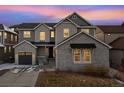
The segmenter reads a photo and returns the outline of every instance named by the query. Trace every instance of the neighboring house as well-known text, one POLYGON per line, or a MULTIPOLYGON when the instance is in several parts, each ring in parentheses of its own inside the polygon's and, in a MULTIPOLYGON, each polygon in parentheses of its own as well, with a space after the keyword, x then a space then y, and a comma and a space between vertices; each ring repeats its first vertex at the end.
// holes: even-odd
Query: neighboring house
POLYGON ((124 23, 120 25, 111 25, 101 26, 97 26, 96 34, 96 38, 110 45, 112 48, 110 51, 110 63, 111 67, 118 68, 122 67, 122 64, 124 68, 124 43, 123 45, 124 41, 124 23))
POLYGON ((13 47, 16 43, 17 45, 17 33, 13 31, 13 30, 2 24, 0 24, 0 63, 7 62, 7 63, 10 62, 14 62, 13 58, 14 60, 14 51, 13 47))
POLYGON ((119 68, 120 70, 120 67, 124 67, 124 37, 121 37, 117 39, 110 43, 110 46, 112 46, 112 49, 110 51, 110 62, 111 66, 115 68, 119 68))
POLYGON ((108 44, 115 40, 116 39, 120 37, 124 36, 124 28, 123 24, 121 25, 103 25, 99 26, 101 25, 97 26, 96 33, 96 38, 97 38, 102 41, 108 44))
POLYGON ((18 64, 33 64, 40 63, 46 61, 46 59, 53 58, 55 55, 56 68, 62 70, 82 71, 84 69, 88 66, 92 67, 96 67, 109 68, 109 52, 110 46, 95 38, 96 34, 95 36, 96 27, 91 24, 79 15, 77 13, 73 13, 57 23, 46 23, 40 24, 40 23, 32 27, 30 24, 37 24, 35 23, 25 23, 18 25, 17 25, 15 30, 19 33, 19 42, 18 44, 14 46, 15 50, 15 63, 18 64), (53 49, 54 48, 55 53, 54 55, 53 49))

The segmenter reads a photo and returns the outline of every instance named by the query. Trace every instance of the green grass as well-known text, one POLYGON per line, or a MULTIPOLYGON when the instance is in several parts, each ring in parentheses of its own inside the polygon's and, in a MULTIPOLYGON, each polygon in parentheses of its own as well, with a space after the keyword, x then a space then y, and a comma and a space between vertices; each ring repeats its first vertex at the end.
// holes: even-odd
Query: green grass
POLYGON ((85 75, 81 73, 77 73, 61 72, 56 73, 54 72, 41 72, 39 75, 38 80, 37 78, 36 86, 39 87, 113 87, 124 86, 118 83, 113 79, 102 77, 91 76, 85 75))

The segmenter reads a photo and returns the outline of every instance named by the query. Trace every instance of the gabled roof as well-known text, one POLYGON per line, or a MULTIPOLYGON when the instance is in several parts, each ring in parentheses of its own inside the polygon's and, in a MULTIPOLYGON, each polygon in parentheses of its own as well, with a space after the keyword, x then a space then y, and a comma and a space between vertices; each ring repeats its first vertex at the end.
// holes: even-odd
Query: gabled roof
POLYGON ((39 25, 41 24, 39 23, 23 23, 21 24, 20 24, 12 26, 11 25, 11 29, 12 27, 20 29, 33 29, 39 25))
POLYGON ((15 48, 25 42, 32 46, 32 47, 37 48, 37 47, 28 41, 27 40, 23 40, 23 41, 13 46, 13 48, 15 48))
POLYGON ((63 21, 68 20, 72 23, 78 27, 87 26, 92 26, 90 23, 78 14, 74 12, 75 13, 73 13, 60 21, 53 27, 55 27, 62 23, 63 21), (73 21, 72 16, 75 15, 81 19, 77 21, 78 20, 74 20, 73 21))
POLYGON ((9 33, 18 34, 16 32, 3 24, 0 24, 0 31, 11 32, 9 33))
POLYGON ((29 30, 33 30, 37 28, 41 25, 45 25, 47 27, 51 29, 56 23, 23 23, 21 24, 10 26, 10 28, 16 28, 20 30, 25 30, 25 29, 29 30))
POLYGON ((124 37, 120 37, 110 43, 109 45, 113 48, 111 49, 124 50, 124 37))
POLYGON ((70 15, 66 17, 71 20, 80 26, 91 26, 91 23, 89 22, 77 13, 75 12, 70 15), (71 17, 74 16, 74 15, 80 18, 80 20, 76 20, 71 17))
POLYGON ((99 28, 105 33, 124 33, 124 27, 120 25, 98 25, 99 28))
POLYGON ((110 48, 112 47, 107 44, 101 41, 90 35, 83 32, 84 31, 79 31, 81 32, 78 32, 69 37, 56 45, 55 48, 56 48, 61 45, 74 38, 82 33, 95 40, 100 43, 109 48, 110 48))

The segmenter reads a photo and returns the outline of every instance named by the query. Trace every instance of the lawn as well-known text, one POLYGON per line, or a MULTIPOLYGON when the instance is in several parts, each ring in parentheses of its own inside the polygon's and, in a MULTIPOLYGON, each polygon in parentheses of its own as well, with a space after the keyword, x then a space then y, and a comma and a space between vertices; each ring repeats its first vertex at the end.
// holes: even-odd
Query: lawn
POLYGON ((87 75, 85 75, 82 73, 77 73, 61 72, 57 72, 59 73, 53 72, 41 72, 39 75, 38 80, 37 78, 36 86, 39 87, 114 87, 123 86, 113 79, 108 78, 104 77, 99 77, 87 75))

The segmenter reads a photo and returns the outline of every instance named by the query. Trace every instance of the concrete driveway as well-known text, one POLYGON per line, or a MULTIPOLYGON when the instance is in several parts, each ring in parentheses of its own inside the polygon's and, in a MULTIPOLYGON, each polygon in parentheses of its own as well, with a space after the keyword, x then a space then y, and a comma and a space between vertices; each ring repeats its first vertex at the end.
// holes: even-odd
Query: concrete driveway
POLYGON ((15 74, 10 71, 9 71, 4 74, 5 75, 0 76, 0 87, 34 87, 37 79, 38 77, 39 71, 26 72, 22 72, 15 74))

